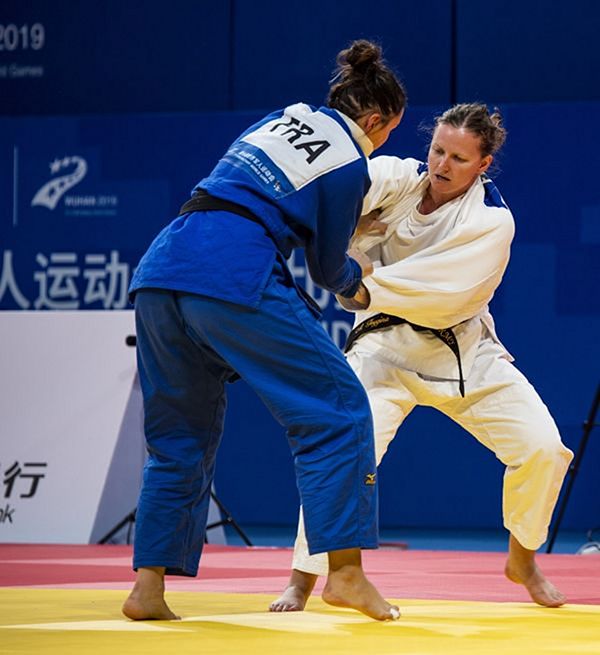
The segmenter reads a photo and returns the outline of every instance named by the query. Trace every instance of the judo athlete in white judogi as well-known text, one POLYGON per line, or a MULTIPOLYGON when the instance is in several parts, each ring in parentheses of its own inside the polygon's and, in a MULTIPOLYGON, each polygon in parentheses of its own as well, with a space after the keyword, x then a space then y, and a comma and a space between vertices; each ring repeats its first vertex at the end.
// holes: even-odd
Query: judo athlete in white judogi
MULTIPOLYGON (((573 455, 562 443, 555 423, 536 391, 512 363, 512 357, 498 339, 488 305, 506 270, 514 228, 512 214, 495 186, 485 173, 505 137, 498 114, 490 116, 485 105, 456 105, 437 119, 427 162, 383 156, 370 160, 369 169, 372 185, 363 205, 362 235, 358 230, 352 245, 372 258, 375 268, 351 303, 339 298, 347 309, 367 308, 356 312, 355 328, 350 336, 347 359, 367 390, 374 418, 377 461, 378 465, 402 422, 416 405, 430 406, 442 411, 492 451, 506 465, 503 494, 504 525, 510 533, 506 576, 526 586, 533 600, 544 606, 560 606, 566 599, 543 575, 535 563, 535 551, 543 544, 563 480, 573 455)), ((290 583, 283 595, 270 606, 273 611, 302 610, 318 575, 326 573, 326 560, 307 554, 301 515, 290 583)))

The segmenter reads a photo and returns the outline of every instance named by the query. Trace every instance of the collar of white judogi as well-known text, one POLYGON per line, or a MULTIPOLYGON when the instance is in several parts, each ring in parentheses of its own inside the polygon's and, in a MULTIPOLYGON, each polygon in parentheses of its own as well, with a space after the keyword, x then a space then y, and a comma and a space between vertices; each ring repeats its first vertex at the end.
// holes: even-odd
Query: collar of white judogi
POLYGON ((361 149, 367 158, 371 155, 374 150, 374 146, 362 128, 354 121, 342 112, 335 110, 344 121, 350 130, 353 138, 359 145, 361 149))

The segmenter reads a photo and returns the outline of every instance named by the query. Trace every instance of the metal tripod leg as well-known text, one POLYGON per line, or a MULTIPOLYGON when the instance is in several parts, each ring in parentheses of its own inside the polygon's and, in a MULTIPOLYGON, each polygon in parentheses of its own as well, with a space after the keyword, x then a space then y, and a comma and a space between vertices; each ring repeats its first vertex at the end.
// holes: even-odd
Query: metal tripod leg
MULTIPOLYGON (((103 537, 98 541, 98 544, 105 544, 123 528, 128 524, 132 525, 135 521, 136 509, 129 513, 126 517, 113 528, 103 537)), ((129 544, 129 537, 126 543, 129 544)))
POLYGON ((220 521, 208 524, 206 528, 207 531, 213 528, 224 525, 231 525, 238 533, 247 546, 251 546, 253 545, 245 533, 233 518, 232 516, 224 506, 213 491, 210 492, 211 497, 225 518, 220 521))
MULTIPOLYGON (((211 498, 215 503, 224 517, 221 521, 211 523, 206 526, 206 531, 224 525, 231 525, 238 533, 247 546, 253 545, 249 538, 227 510, 215 494, 211 490, 210 494, 211 498)), ((103 537, 97 543, 104 544, 108 542, 122 529, 128 524, 131 525, 135 524, 136 510, 133 510, 103 537)), ((126 543, 129 544, 129 536, 126 543)))
POLYGON ((570 466, 567 474, 569 478, 557 515, 554 525, 551 532, 546 551, 547 553, 551 552, 571 493, 575 478, 582 460, 592 428, 596 425, 595 420, 600 403, 600 385, 598 385, 595 397, 593 402, 587 419, 583 424, 583 433, 579 448, 570 466))

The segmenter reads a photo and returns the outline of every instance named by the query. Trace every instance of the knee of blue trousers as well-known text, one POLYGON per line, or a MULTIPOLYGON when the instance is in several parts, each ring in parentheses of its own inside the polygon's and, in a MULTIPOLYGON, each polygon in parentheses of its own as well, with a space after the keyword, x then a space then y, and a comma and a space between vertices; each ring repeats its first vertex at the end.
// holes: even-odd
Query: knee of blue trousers
POLYGON ((336 458, 341 462, 353 460, 360 454, 363 461, 375 457, 373 420, 367 394, 357 378, 350 372, 339 372, 337 383, 329 386, 320 397, 305 399, 303 404, 295 403, 282 418, 288 432, 292 452, 295 457, 303 457, 307 462, 314 458, 318 462, 327 459, 333 465, 332 459, 336 458))
POLYGON ((324 398, 312 405, 303 407, 302 411, 291 410, 289 417, 282 417, 287 429, 293 456, 300 455, 315 448, 327 445, 333 455, 338 450, 346 455, 351 455, 348 448, 372 451, 374 456, 374 434, 373 421, 368 399, 365 391, 357 381, 356 386, 347 388, 345 393, 337 397, 330 398, 328 403, 324 398))
POLYGON ((146 487, 166 488, 186 496, 200 494, 203 488, 209 488, 214 474, 216 458, 213 454, 208 454, 199 448, 194 452, 187 450, 183 453, 171 453, 168 458, 157 456, 150 452, 146 465, 144 475, 144 483, 146 487))

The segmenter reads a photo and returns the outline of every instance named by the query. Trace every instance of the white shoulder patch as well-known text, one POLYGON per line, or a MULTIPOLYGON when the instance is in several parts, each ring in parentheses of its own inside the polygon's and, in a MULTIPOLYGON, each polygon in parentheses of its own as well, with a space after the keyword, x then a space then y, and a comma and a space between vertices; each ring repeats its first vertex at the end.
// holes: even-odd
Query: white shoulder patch
POLYGON ((298 190, 318 177, 360 158, 360 154, 355 145, 342 126, 332 118, 321 112, 314 111, 307 105, 300 103, 286 108, 282 117, 268 122, 255 131, 245 136, 242 140, 260 149, 283 171, 294 188, 298 190))

